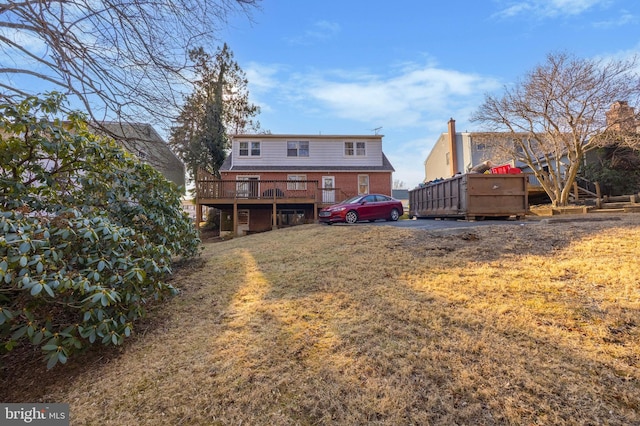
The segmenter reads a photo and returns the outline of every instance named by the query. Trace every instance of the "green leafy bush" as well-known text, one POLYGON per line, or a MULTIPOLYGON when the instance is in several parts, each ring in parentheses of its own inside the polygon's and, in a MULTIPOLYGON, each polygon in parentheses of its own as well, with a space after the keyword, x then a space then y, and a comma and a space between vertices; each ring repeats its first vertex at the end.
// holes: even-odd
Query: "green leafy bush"
POLYGON ((637 193, 640 189, 640 151, 625 147, 615 146, 600 149, 596 151, 597 156, 586 166, 580 171, 580 175, 593 182, 599 182, 603 195, 623 195, 637 193))
POLYGON ((135 321, 144 315, 147 302, 175 294, 176 290, 163 280, 171 273, 172 261, 179 257, 188 258, 198 255, 200 242, 196 230, 181 206, 179 189, 151 167, 140 162, 109 139, 99 137, 88 131, 83 115, 75 113, 62 120, 57 117, 63 97, 53 94, 44 99, 29 97, 17 105, 0 105, 0 337, 3 351, 9 351, 25 340, 42 347, 49 368, 66 361, 70 355, 96 342, 117 345, 133 332, 135 321))

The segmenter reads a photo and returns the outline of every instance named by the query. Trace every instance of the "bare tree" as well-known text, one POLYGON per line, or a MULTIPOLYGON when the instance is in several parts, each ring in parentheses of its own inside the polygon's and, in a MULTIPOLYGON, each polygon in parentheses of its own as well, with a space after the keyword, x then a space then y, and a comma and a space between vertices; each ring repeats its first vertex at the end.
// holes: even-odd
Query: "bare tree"
POLYGON ((406 189, 406 187, 405 182, 398 179, 395 179, 393 182, 393 189, 406 189))
POLYGON ((188 75, 188 52, 191 48, 214 41, 216 34, 234 13, 245 13, 248 17, 261 0, 26 0, 20 1, 0 0, 0 101, 13 102, 25 96, 54 90, 69 96, 75 109, 74 100, 79 101, 92 119, 99 122, 105 119, 129 121, 162 121, 175 115, 175 107, 182 102, 183 94, 191 91, 188 75))
POLYGON ((640 98, 640 81, 637 71, 637 59, 608 61, 578 58, 566 53, 548 54, 546 63, 536 67, 520 82, 504 89, 504 95, 499 98, 487 94, 484 102, 472 117, 473 121, 481 122, 492 130, 503 134, 499 148, 503 153, 527 165, 534 173, 555 206, 567 206, 572 186, 586 152, 622 139, 629 145, 637 145, 640 140, 637 132, 621 132, 617 130, 621 124, 618 118, 607 120, 606 113, 615 101, 623 100, 636 107, 640 98))

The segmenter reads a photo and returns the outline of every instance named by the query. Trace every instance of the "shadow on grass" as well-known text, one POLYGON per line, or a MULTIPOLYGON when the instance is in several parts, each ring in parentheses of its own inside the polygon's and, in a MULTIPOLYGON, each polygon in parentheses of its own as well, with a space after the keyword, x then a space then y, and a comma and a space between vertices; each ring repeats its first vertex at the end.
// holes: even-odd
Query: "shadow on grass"
MULTIPOLYGON (((506 423, 547 422, 559 424, 599 422, 625 423, 638 421, 638 383, 639 375, 637 359, 632 356, 638 347, 636 322, 624 322, 626 329, 612 327, 620 320, 638 318, 637 303, 620 312, 608 312, 602 307, 598 319, 579 314, 588 299, 564 294, 584 287, 582 282, 568 282, 554 295, 553 280, 547 288, 510 281, 501 286, 481 285, 481 273, 450 289, 437 282, 442 276, 467 277, 472 264, 504 261, 504 268, 518 268, 514 256, 537 257, 550 263, 559 254, 593 233, 581 227, 556 229, 548 238, 540 242, 538 229, 523 230, 508 240, 491 241, 501 246, 485 246, 487 231, 457 231, 444 238, 425 231, 409 235, 400 242, 376 240, 378 249, 409 252, 401 257, 387 256, 384 263, 370 258, 371 245, 361 245, 369 230, 352 231, 339 247, 332 246, 334 256, 327 260, 319 256, 313 259, 302 246, 289 251, 277 267, 271 257, 255 251, 254 263, 271 287, 264 296, 262 310, 268 313, 269 331, 260 328, 247 342, 266 335, 278 335, 271 327, 281 329, 280 345, 263 354, 265 360, 279 352, 281 359, 271 361, 289 365, 314 386, 309 387, 293 375, 287 380, 289 416, 311 423, 354 423, 380 421, 385 423, 456 422, 506 423), (631 346, 630 350, 610 356, 604 354, 616 350, 602 333, 608 329, 612 334, 628 333, 615 344, 631 346), (304 262, 313 275, 308 274, 292 266, 304 262), (440 258, 438 267, 429 267, 429 260, 440 258), (422 274, 419 280, 411 276, 412 272, 422 274), (499 299, 515 297, 509 304, 499 299), (422 270, 414 261, 421 258, 422 270), (420 279, 430 284, 420 286, 420 279)), ((330 248, 317 242, 316 253, 330 248)), ((281 372, 268 379, 283 382, 281 372)))

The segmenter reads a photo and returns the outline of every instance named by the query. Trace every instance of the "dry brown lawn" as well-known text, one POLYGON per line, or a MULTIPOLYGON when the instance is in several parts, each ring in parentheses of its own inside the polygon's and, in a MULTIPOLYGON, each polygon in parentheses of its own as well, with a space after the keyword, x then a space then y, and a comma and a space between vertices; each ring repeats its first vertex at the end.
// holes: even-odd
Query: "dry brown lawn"
POLYGON ((412 230, 379 226, 336 226, 306 225, 207 245, 201 260, 179 271, 173 280, 182 295, 153 309, 148 320, 138 326, 137 335, 118 350, 100 348, 48 373, 39 357, 26 353, 18 366, 14 361, 3 366, 0 402, 65 402, 71 405, 72 424, 113 425, 345 425, 384 424, 388 425, 471 424, 555 425, 640 424, 640 214, 626 214, 617 220, 494 226, 445 231, 412 230))

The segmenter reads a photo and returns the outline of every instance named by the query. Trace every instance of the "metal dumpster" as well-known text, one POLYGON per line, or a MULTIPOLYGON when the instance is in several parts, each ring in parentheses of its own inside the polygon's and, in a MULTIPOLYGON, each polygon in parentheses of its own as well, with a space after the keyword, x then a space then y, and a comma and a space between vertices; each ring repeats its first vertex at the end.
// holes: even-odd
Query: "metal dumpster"
POLYGON ((427 184, 409 191, 410 216, 421 218, 463 218, 469 220, 479 220, 489 217, 498 217, 502 218, 514 216, 519 219, 524 217, 528 209, 527 178, 525 174, 478 174, 470 173, 455 176, 451 178, 434 183, 427 184))

